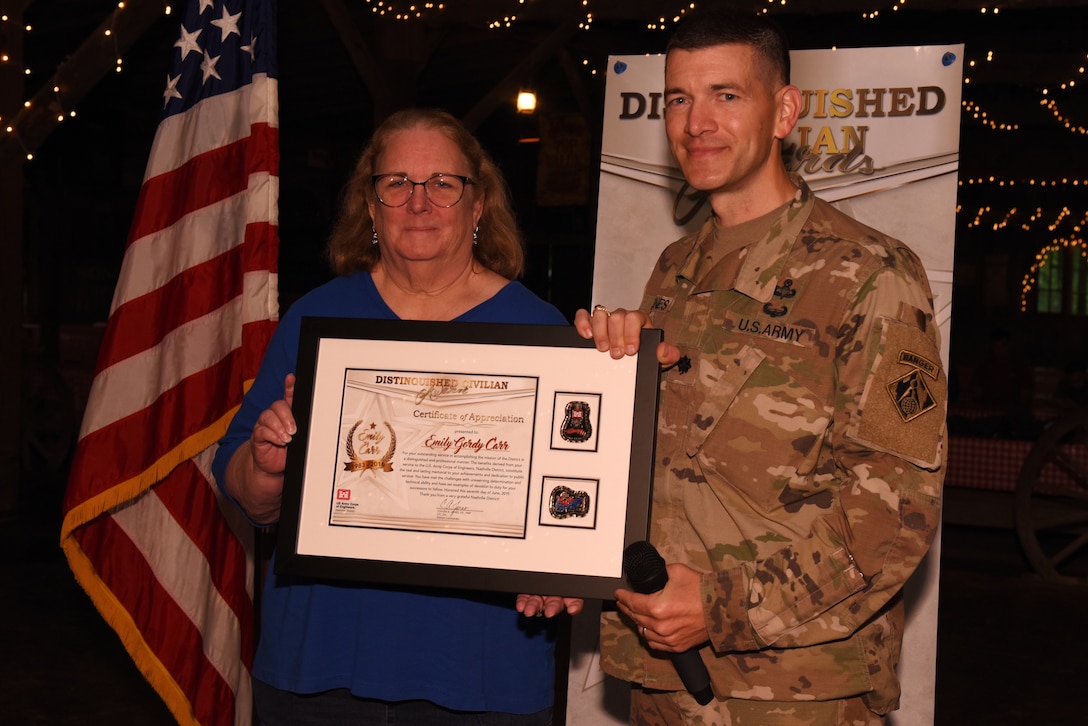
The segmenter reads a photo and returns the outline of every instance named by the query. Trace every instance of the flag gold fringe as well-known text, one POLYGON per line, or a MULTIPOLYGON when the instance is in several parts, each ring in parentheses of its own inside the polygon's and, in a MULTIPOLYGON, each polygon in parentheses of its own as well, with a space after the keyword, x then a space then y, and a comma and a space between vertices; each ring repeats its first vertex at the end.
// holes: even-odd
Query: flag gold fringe
POLYGON ((98 575, 97 569, 80 546, 74 534, 77 529, 97 518, 131 503, 145 494, 183 462, 196 456, 221 438, 239 407, 235 406, 217 421, 179 444, 139 475, 116 485, 67 511, 62 524, 60 543, 74 576, 104 619, 117 634, 140 672, 158 694, 181 726, 200 726, 187 696, 147 643, 132 617, 98 575))

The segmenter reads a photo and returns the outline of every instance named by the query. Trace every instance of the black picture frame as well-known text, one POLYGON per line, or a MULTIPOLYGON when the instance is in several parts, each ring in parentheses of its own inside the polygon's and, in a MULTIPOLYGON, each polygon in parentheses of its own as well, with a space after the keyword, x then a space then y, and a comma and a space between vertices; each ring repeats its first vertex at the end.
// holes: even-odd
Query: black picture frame
POLYGON ((293 408, 298 430, 288 447, 281 515, 277 533, 276 572, 313 578, 411 586, 429 586, 611 599, 616 588, 623 587, 622 552, 629 543, 647 538, 657 410, 659 329, 642 330, 639 355, 614 360, 567 326, 461 323, 309 317, 302 319, 293 408), (577 410, 580 390, 593 405, 592 451, 578 451, 578 427, 567 425, 564 448, 552 446, 556 426, 566 423, 550 409, 560 400, 577 410), (545 482, 594 481, 592 490, 559 486, 544 492, 545 482))

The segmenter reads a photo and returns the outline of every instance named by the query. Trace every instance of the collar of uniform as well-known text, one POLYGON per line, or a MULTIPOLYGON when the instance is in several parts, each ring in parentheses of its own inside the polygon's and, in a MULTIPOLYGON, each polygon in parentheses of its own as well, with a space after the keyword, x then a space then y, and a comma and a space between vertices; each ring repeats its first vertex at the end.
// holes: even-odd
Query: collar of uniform
POLYGON ((715 228, 715 218, 710 216, 695 235, 693 235, 691 245, 687 255, 676 274, 677 280, 684 280, 691 284, 695 283, 705 262, 704 258, 707 253, 706 247, 708 238, 713 235, 715 228))
POLYGON ((721 289, 733 289, 761 302, 770 302, 781 275, 781 269, 804 223, 808 219, 816 198, 801 176, 790 175, 797 191, 793 200, 763 238, 749 248, 734 280, 722 280, 700 279, 717 262, 708 248, 712 243, 711 238, 715 231, 716 219, 712 215, 691 238, 691 247, 676 275, 677 282, 685 281, 690 285, 698 284, 700 290, 721 289))
POLYGON ((797 238, 815 203, 815 196, 802 178, 798 176, 790 176, 797 189, 793 200, 771 227, 766 236, 750 248, 740 267, 734 286, 737 291, 761 302, 770 302, 781 277, 782 269, 797 238))

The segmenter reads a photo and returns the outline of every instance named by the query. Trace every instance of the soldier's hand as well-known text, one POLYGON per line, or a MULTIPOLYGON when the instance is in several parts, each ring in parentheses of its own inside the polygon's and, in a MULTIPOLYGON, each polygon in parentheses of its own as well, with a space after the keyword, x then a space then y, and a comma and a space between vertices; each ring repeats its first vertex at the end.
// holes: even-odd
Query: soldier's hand
MULTIPOLYGON (((611 311, 597 304, 591 312, 581 308, 576 312, 574 324, 577 331, 584 338, 593 340, 598 350, 609 353, 613 359, 619 359, 626 355, 634 355, 639 351, 641 328, 651 327, 649 318, 644 312, 637 310, 630 311, 620 308, 611 311)), ((659 363, 665 368, 674 364, 680 359, 680 352, 676 347, 666 342, 661 342, 655 352, 659 363)))

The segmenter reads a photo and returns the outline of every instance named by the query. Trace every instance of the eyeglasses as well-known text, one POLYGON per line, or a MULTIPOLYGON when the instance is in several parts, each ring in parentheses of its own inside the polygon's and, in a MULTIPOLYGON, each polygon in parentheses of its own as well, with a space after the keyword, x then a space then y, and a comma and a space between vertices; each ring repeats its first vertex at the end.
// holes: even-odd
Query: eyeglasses
POLYGON ((421 182, 414 181, 402 174, 394 174, 374 175, 372 179, 374 190, 380 202, 387 207, 400 207, 406 204, 412 196, 416 186, 422 186, 429 201, 439 207, 447 208, 456 205, 462 198, 466 185, 473 184, 473 180, 466 176, 438 173, 421 182))

